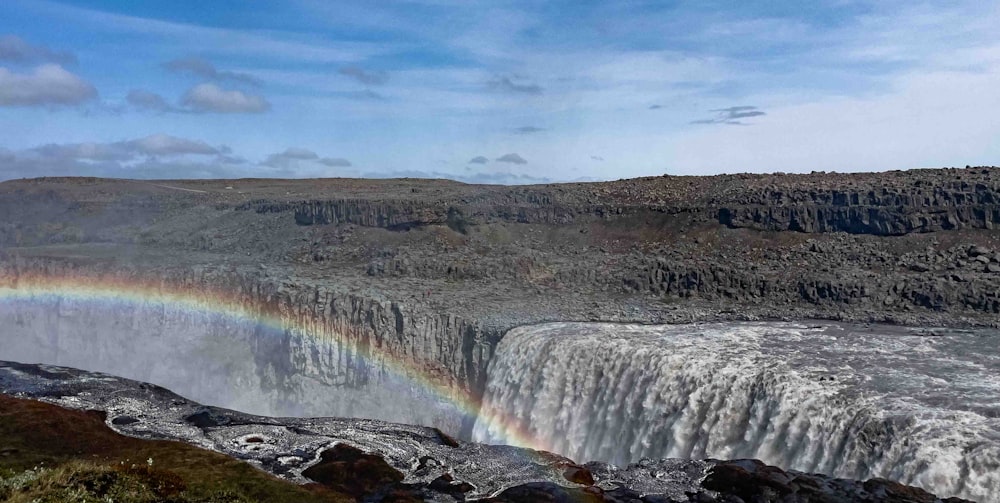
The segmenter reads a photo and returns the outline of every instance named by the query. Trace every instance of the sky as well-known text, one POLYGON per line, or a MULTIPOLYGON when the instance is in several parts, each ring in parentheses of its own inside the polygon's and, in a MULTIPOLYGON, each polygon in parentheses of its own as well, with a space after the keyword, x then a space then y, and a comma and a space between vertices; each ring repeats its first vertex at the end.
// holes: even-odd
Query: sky
POLYGON ((257 177, 433 177, 476 183, 530 183, 747 172, 872 171, 929 167, 1000 164, 1000 1, 946 1, 848 0, 732 2, 402 0, 394 2, 302 0, 129 1, 93 0, 3 0, 0 4, 0 179, 63 175, 161 179, 257 177))

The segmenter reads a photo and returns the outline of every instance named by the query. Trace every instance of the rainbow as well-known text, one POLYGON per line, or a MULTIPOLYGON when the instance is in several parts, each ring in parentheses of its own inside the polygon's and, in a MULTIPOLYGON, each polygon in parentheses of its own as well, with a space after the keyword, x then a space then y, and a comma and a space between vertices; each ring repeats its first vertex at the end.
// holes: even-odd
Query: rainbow
MULTIPOLYGON (((140 306, 154 304, 196 314, 222 316, 237 321, 250 321, 281 332, 293 331, 311 338, 320 336, 310 324, 281 313, 277 308, 258 304, 249 305, 238 300, 234 292, 204 287, 200 285, 180 286, 164 281, 155 282, 132 276, 89 276, 63 271, 53 274, 18 273, 12 274, 0 270, 0 302, 49 302, 65 299, 101 304, 116 303, 140 306)), ((332 337, 350 352, 359 355, 379 353, 381 357, 381 370, 423 389, 442 402, 503 432, 505 444, 543 451, 554 452, 547 444, 525 429, 520 422, 489 407, 482 407, 479 400, 428 370, 432 367, 420 361, 398 356, 374 347, 366 341, 328 333, 324 337, 332 337)))

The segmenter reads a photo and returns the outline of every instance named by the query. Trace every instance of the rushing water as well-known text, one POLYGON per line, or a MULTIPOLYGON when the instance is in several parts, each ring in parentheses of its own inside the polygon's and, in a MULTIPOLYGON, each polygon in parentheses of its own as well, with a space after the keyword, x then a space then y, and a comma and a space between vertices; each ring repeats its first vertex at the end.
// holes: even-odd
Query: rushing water
POLYGON ((96 303, 83 300, 59 299, 0 302, 0 360, 53 364, 103 372, 161 385, 200 402, 257 414, 284 416, 330 416, 368 418, 438 427, 457 434, 466 420, 466 411, 445 400, 411 376, 386 371, 385 355, 377 351, 360 353, 357 348, 334 339, 321 339, 291 328, 280 329, 251 320, 185 310, 157 303, 96 303))
POLYGON ((940 495, 957 495, 989 502, 1000 502, 1000 336, 994 331, 928 333, 898 328, 764 323, 663 326, 557 323, 514 329, 504 338, 490 367, 485 400, 486 417, 506 417, 505 422, 477 422, 473 439, 492 443, 529 434, 547 448, 580 460, 594 459, 622 463, 646 457, 717 458, 755 458, 783 467, 856 479, 883 477, 923 487, 940 495))

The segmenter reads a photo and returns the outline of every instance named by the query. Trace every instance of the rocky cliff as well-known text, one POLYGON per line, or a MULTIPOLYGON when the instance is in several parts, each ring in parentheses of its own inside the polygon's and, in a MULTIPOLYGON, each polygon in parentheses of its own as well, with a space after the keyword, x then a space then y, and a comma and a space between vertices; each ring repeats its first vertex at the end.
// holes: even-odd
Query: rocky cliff
MULTIPOLYGON (((1000 308, 1000 237, 991 225, 997 220, 1000 168, 970 168, 863 174, 725 175, 714 177, 655 177, 599 183, 515 187, 477 186, 437 180, 221 180, 156 182, 91 179, 39 179, 0 183, 0 263, 8 278, 27 275, 149 285, 202 299, 209 294, 229 298, 243 312, 273 313, 278 328, 242 326, 232 343, 246 350, 245 362, 231 362, 249 382, 275 396, 284 393, 321 415, 324 409, 310 400, 316 389, 373 389, 427 379, 474 404, 481 398, 486 367, 502 334, 515 326, 546 321, 631 321, 648 323, 730 319, 820 318, 932 325, 997 325, 1000 308), (394 364, 417 370, 392 377, 394 364)), ((99 310, 85 315, 78 304, 56 315, 38 311, 24 325, 53 327, 64 335, 49 342, 52 348, 70 348, 67 320, 87 316, 93 326, 118 332, 146 325, 182 326, 209 339, 179 314, 172 320, 140 307, 119 308, 121 327, 110 326, 99 310)), ((358 394, 347 392, 337 402, 375 414, 381 406, 357 401, 358 394)), ((268 412, 297 412, 289 405, 267 397, 268 412)), ((467 421, 450 412, 447 427, 467 432, 467 421)), ((220 320, 214 331, 228 330, 220 320)))
POLYGON ((879 174, 844 175, 824 174, 778 177, 771 175, 728 175, 691 180, 647 178, 615 182, 501 190, 476 188, 460 194, 438 194, 422 199, 418 191, 375 199, 341 198, 294 201, 255 200, 237 205, 238 209, 269 213, 291 212, 299 225, 352 223, 357 225, 403 230, 413 227, 461 221, 471 224, 501 222, 560 224, 654 213, 695 215, 700 219, 716 219, 720 224, 740 228, 811 233, 843 232, 886 236, 967 228, 992 229, 1000 220, 1000 184, 992 168, 971 168, 963 170, 925 170, 879 174))
POLYGON ((18 260, 0 270, 0 288, 25 288, 50 280, 68 288, 52 287, 53 294, 0 301, 0 317, 5 357, 79 366, 135 377, 178 389, 207 402, 246 411, 276 415, 350 415, 438 426, 459 435, 472 428, 470 410, 445 401, 440 397, 459 397, 474 404, 485 383, 486 365, 502 333, 449 313, 414 312, 397 302, 361 297, 329 285, 261 278, 238 271, 221 271, 203 268, 158 276, 147 271, 18 260), (110 290, 140 292, 124 299, 77 294, 69 290, 79 286, 110 290))
POLYGON ((780 231, 785 230, 810 233, 827 232, 846 232, 856 234, 891 235, 959 229, 965 227, 992 229, 1000 222, 1000 184, 993 180, 979 178, 973 173, 972 180, 966 181, 960 176, 949 179, 942 176, 940 180, 914 180, 911 185, 893 186, 864 190, 836 187, 805 190, 772 188, 749 194, 734 204, 723 205, 719 210, 719 222, 728 226, 780 231))

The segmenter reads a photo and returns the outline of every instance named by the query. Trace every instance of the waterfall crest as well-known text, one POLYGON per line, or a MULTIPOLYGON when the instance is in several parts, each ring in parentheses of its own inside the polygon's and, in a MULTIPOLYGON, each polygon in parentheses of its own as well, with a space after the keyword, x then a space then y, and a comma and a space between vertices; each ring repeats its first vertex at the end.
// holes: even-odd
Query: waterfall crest
POLYGON ((579 460, 601 460, 621 464, 644 458, 755 458, 782 467, 855 479, 885 477, 940 493, 996 502, 1000 486, 1000 362, 995 335, 969 334, 941 337, 918 337, 895 328, 898 334, 840 326, 812 327, 790 324, 723 324, 651 327, 634 325, 558 323, 515 329, 504 338, 490 367, 482 418, 504 417, 504 421, 479 420, 473 434, 476 441, 495 442, 526 436, 537 439, 540 446, 579 460))

